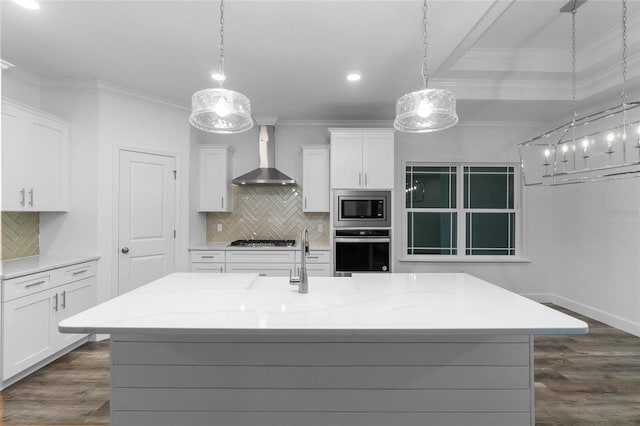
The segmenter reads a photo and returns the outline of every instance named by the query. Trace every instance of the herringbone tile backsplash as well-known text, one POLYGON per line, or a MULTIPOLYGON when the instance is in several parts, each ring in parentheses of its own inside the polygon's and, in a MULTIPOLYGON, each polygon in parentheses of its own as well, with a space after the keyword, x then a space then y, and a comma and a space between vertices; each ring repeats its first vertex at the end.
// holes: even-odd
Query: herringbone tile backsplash
POLYGON ((6 260, 36 255, 39 255, 39 213, 33 212, 1 212, 1 236, 2 240, 0 256, 0 260, 6 260))
POLYGON ((233 186, 233 213, 208 213, 206 221, 206 233, 207 241, 216 242, 229 242, 239 239, 291 239, 299 242, 301 231, 306 228, 309 232, 310 242, 318 244, 329 244, 329 213, 303 213, 302 208, 302 191, 300 187, 273 186, 253 187, 247 187, 233 186), (217 224, 222 224, 222 232, 217 231, 217 224), (323 231, 318 231, 318 224, 322 224, 323 231))

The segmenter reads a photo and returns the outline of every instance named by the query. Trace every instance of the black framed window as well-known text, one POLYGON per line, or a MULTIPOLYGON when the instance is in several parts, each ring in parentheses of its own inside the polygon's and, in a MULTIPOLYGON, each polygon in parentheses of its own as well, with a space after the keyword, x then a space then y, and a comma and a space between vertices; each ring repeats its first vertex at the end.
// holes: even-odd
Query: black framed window
POLYGON ((411 163, 406 165, 405 174, 405 204, 406 256, 443 256, 456 257, 479 256, 516 256, 518 252, 520 213, 518 208, 519 182, 516 173, 517 167, 513 165, 482 165, 460 164, 435 165, 411 163))

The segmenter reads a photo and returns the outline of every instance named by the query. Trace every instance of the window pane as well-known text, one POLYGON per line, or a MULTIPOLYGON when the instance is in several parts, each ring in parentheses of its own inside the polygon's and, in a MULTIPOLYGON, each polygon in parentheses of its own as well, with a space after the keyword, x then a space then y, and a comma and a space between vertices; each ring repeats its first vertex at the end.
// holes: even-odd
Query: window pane
POLYGON ((455 167, 407 167, 406 182, 406 207, 411 208, 455 208, 456 204, 456 175, 455 167))
POLYGON ((456 254, 457 226, 456 217, 456 213, 416 213, 410 212, 408 215, 409 230, 408 241, 408 254, 441 254, 445 255, 456 254))
POLYGON ((467 213, 466 218, 467 231, 466 240, 467 255, 515 255, 515 213, 467 213))
POLYGON ((506 168, 486 167, 465 167, 464 192, 464 204, 465 208, 513 208, 514 198, 514 188, 513 167, 506 168), (503 173, 495 173, 498 169, 506 171, 503 173), (478 170, 484 170, 482 173, 478 170))

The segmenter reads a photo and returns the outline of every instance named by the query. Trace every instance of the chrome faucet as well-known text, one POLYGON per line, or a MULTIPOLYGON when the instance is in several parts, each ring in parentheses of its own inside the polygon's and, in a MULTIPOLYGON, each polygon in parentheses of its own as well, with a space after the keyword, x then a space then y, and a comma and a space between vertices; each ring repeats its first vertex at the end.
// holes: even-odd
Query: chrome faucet
POLYGON ((292 277, 290 271, 290 284, 294 285, 298 283, 298 292, 304 294, 308 293, 308 277, 306 267, 306 257, 309 252, 309 243, 308 230, 304 229, 302 232, 300 245, 301 251, 301 264, 298 277, 292 277))

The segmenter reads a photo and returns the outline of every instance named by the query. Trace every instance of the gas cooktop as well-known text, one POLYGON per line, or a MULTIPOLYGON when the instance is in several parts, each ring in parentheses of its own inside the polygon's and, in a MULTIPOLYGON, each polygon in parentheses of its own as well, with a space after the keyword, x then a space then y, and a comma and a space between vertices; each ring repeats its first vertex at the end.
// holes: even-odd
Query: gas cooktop
POLYGON ((294 247, 296 242, 293 240, 236 240, 232 242, 231 241, 230 246, 243 247, 294 247))

